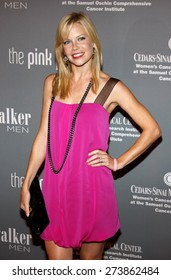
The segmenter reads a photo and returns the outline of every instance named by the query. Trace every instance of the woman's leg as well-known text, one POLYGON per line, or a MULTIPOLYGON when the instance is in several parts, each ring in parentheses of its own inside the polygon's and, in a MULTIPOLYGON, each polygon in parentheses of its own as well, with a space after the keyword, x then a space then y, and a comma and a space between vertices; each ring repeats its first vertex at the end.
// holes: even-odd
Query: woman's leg
POLYGON ((83 243, 80 251, 80 259, 83 260, 101 260, 103 256, 104 246, 105 246, 105 242, 100 242, 96 243, 83 243))
POLYGON ((48 259, 51 260, 72 260, 73 258, 73 252, 72 248, 66 248, 60 247, 57 245, 52 241, 45 241, 45 245, 47 256, 48 254, 48 259))

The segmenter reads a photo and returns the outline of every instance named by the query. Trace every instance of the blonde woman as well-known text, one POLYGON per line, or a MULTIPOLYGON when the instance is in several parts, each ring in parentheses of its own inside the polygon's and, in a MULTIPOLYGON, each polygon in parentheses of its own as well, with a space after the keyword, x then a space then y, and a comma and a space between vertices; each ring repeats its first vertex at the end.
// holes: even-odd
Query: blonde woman
POLYGON ((73 258, 73 248, 80 248, 80 258, 86 260, 93 260, 102 259, 105 241, 116 234, 120 227, 117 205, 112 172, 123 168, 144 152, 161 134, 160 127, 145 107, 137 100, 129 89, 122 81, 112 78, 101 70, 102 58, 100 43, 96 30, 91 20, 84 13, 72 13, 62 18, 57 29, 56 48, 56 58, 58 66, 58 72, 49 76, 45 79, 42 112, 40 127, 34 141, 32 148, 24 182, 21 191, 21 207, 29 217, 29 207, 30 197, 29 188, 33 179, 45 159, 45 165, 43 187, 43 193, 50 222, 40 237, 45 241, 46 251, 49 259, 67 260, 73 258), (142 130, 139 138, 131 147, 117 158, 113 158, 108 154, 109 124, 109 115, 118 106, 126 111, 142 130))

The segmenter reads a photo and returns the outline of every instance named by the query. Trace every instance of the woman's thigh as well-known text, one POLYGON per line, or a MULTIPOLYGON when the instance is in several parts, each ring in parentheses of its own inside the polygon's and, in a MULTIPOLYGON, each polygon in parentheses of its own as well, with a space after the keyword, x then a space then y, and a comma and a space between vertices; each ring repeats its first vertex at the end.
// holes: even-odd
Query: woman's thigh
POLYGON ((97 242, 95 243, 83 243, 80 251, 80 259, 85 260, 100 260, 102 259, 104 250, 105 242, 97 242))
POLYGON ((48 254, 48 259, 51 260, 72 260, 73 258, 73 252, 72 248, 66 248, 60 247, 57 245, 52 241, 45 241, 45 245, 47 256, 48 254))

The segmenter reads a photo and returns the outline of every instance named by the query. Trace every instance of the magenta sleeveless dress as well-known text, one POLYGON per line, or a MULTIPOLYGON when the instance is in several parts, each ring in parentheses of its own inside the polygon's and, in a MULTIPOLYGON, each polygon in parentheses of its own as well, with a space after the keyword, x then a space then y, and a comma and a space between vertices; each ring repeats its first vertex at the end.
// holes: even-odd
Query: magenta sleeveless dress
MULTIPOLYGON (((104 241, 113 236, 118 231, 120 224, 118 214, 117 204, 112 171, 106 167, 91 167, 85 162, 88 158, 88 153, 96 149, 107 151, 108 147, 109 133, 109 115, 102 105, 94 103, 83 103, 77 117, 73 140, 69 154, 63 168, 59 174, 54 174, 50 167, 48 159, 48 153, 46 153, 43 186, 43 193, 50 221, 50 223, 41 235, 42 240, 50 240, 55 242, 59 246, 67 248, 79 248, 83 242, 97 242, 104 241)), ((54 101, 52 106, 51 115, 51 149, 53 157, 53 161, 56 169, 61 165, 65 152, 72 120, 75 111, 78 105, 76 104, 66 104, 58 101, 54 101)))

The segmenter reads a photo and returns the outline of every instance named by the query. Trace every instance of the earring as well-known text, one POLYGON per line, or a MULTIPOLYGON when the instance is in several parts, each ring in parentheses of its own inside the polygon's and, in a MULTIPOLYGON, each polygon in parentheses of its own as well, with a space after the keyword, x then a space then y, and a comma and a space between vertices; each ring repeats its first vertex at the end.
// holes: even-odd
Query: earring
POLYGON ((66 63, 68 61, 68 57, 66 55, 63 57, 63 61, 66 63))
POLYGON ((93 46, 93 50, 92 59, 93 59, 95 55, 95 51, 96 51, 94 47, 93 46))

